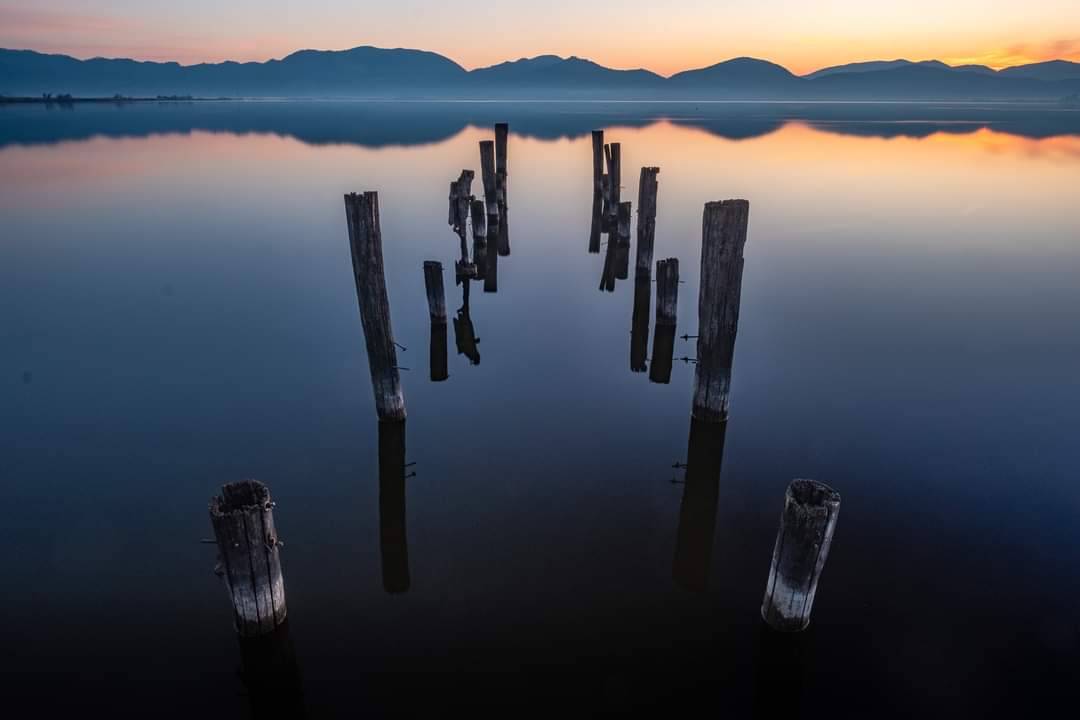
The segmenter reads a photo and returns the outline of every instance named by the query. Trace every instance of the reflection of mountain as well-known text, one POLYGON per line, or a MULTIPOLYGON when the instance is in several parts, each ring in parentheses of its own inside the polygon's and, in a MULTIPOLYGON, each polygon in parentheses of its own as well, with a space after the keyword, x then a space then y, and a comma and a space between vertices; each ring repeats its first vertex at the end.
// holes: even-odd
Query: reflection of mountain
POLYGON ((769 61, 740 57, 665 78, 646 70, 616 70, 582 58, 547 55, 468 71, 444 56, 418 50, 361 47, 340 51, 301 50, 277 61, 238 63, 232 62, 192 65, 97 58, 83 61, 67 56, 0 49, 0 94, 34 96, 44 93, 110 97, 116 94, 145 96, 190 95, 209 97, 343 97, 377 99, 465 99, 556 98, 684 99, 887 100, 1056 99, 1080 89, 1080 64, 1060 60, 1011 68, 998 72, 983 66, 951 67, 941 62, 877 61, 831 67, 800 77, 769 61))
POLYGON ((1080 134, 1080 112, 1069 108, 995 104, 943 105, 848 103, 710 103, 655 102, 647 103, 501 103, 431 102, 427 103, 289 102, 255 102, 138 103, 121 105, 91 104, 62 107, 0 105, 0 146, 86 139, 94 136, 131 137, 199 131, 243 133, 270 133, 293 137, 310 144, 341 143, 372 147, 434 143, 447 139, 470 125, 488 128, 496 121, 507 121, 516 134, 544 139, 581 137, 601 127, 643 127, 663 120, 733 140, 760 136, 776 131, 788 122, 802 122, 824 131, 875 137, 923 137, 936 132, 969 133, 983 128, 1033 138, 1080 134))

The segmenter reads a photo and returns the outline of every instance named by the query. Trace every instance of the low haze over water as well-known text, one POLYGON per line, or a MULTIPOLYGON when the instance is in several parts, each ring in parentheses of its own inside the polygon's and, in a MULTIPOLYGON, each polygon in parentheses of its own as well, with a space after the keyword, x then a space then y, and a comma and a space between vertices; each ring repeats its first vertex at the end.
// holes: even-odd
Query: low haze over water
MULTIPOLYGON (((1072 699, 1080 661, 1076 409, 1080 404, 1080 110, 986 104, 458 103, 213 103, 0 107, 0 485, 0 550, 7 589, 0 629, 4 694, 53 706, 151 716, 244 717, 249 703, 228 599, 215 575, 207 502, 222 484, 253 476, 272 488, 303 704, 310 718, 485 707, 514 715, 539 706, 616 712, 630 707, 767 717, 773 699, 795 696, 805 717, 973 717, 1044 710, 1072 699), (687 461, 693 365, 676 360, 669 385, 630 370, 633 279, 599 292, 604 253, 588 253, 592 191, 591 129, 622 145, 623 199, 636 200, 639 168, 660 166, 655 257, 680 259, 678 335, 695 335, 703 203, 745 197, 751 206, 727 438, 706 437, 696 452, 723 451, 713 534, 694 548, 694 579, 673 568, 687 461), (380 557, 379 438, 350 258, 342 193, 378 190, 387 283, 407 405, 407 593, 386 593, 380 557), (447 186, 465 167, 480 171, 478 147, 497 121, 509 121, 510 256, 499 258, 497 294, 470 287, 479 365, 449 346, 448 380, 431 382, 423 260, 442 261, 451 316, 464 302, 452 276, 459 240, 447 224, 447 186), (798 476, 823 480, 842 493, 843 507, 804 644, 777 669, 758 616, 786 485, 798 476), (456 680, 378 676, 400 670, 478 671, 456 680), (547 671, 582 672, 553 682, 547 671)), ((694 357, 694 341, 677 340, 675 357, 694 357)))

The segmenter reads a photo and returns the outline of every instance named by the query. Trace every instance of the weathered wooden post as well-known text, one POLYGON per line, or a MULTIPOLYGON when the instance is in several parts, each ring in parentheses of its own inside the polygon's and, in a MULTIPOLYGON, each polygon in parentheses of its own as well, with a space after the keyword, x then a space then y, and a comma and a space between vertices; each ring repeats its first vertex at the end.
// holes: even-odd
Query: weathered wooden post
POLYGON ((410 579, 406 523, 405 421, 378 423, 380 545, 384 591, 391 594, 404 593, 410 588, 410 579))
MULTIPOLYGON (((499 254, 496 247, 489 244, 487 255, 487 261, 483 279, 483 292, 488 293, 496 293, 498 290, 498 262, 499 254)), ((499 216, 489 216, 488 220, 489 236, 490 238, 490 228, 495 227, 497 236, 499 216)))
POLYGON ((608 187, 609 195, 608 211, 611 223, 614 225, 621 200, 621 143, 612 143, 608 146, 608 169, 609 183, 608 187))
POLYGON ((495 147, 493 141, 488 140, 479 142, 481 161, 481 170, 487 216, 498 215, 498 204, 497 181, 495 158, 495 147))
POLYGON ((670 383, 677 318, 677 305, 679 278, 678 259, 672 258, 657 262, 657 298, 652 360, 650 364, 650 381, 662 384, 670 383))
POLYGON ((704 210, 699 301, 698 309, 699 323, 693 407, 692 414, 698 419, 713 422, 725 421, 728 416, 732 361, 738 322, 743 266, 743 252, 747 235, 749 204, 745 199, 706 203, 704 210))
POLYGON ((473 234, 473 262, 477 279, 483 279, 486 271, 487 259, 487 231, 485 207, 484 201, 473 199, 471 203, 471 219, 473 234))
POLYGON ((602 183, 604 162, 604 132, 601 130, 594 130, 591 135, 592 139, 593 181, 594 195, 599 195, 603 189, 602 183))
POLYGON ((710 572, 718 502, 719 479, 722 466, 726 433, 726 423, 705 423, 691 418, 686 464, 685 483, 680 511, 673 567, 673 579, 682 587, 693 592, 703 592, 707 589, 710 572))
POLYGON ((588 250, 589 254, 598 254, 600 250, 601 240, 601 234, 603 225, 602 212, 602 195, 599 193, 594 193, 592 202, 590 232, 588 250))
POLYGON ((268 488, 257 480, 246 480, 223 486, 221 495, 211 498, 209 512, 219 553, 217 572, 224 580, 233 605, 236 630, 241 637, 251 637, 270 633, 285 620, 287 612, 279 552, 280 547, 273 517, 273 504, 268 488))
POLYGON ((616 257, 616 279, 627 280, 629 275, 630 233, 632 210, 632 203, 628 201, 619 203, 618 208, 615 238, 617 248, 616 257))
POLYGON ((613 292, 615 288, 617 271, 617 267, 618 243, 613 233, 609 233, 602 270, 601 280, 598 288, 602 291, 613 292))
POLYGON ((437 261, 424 261, 423 266, 426 292, 430 318, 431 322, 437 322, 445 324, 447 319, 445 301, 442 264, 437 261))
POLYGON ((785 503, 774 548, 771 567, 761 610, 762 617, 769 626, 778 631, 795 632, 805 629, 808 625, 819 578, 827 558, 834 532, 840 504, 840 495, 826 484, 806 479, 796 479, 789 485, 785 494, 785 503))
POLYGON ((497 200, 504 206, 508 206, 507 187, 508 124, 504 122, 495 124, 495 149, 497 200))
POLYGON ((402 420, 407 416, 401 387, 384 273, 377 192, 366 192, 362 194, 352 193, 345 195, 346 215, 355 281, 366 345, 377 413, 380 420, 402 420))
POLYGON ((657 182, 658 167, 642 167, 639 183, 637 237, 635 276, 649 278, 652 270, 658 183, 657 182))
POLYGON ((632 372, 643 372, 647 370, 649 319, 651 300, 651 281, 646 278, 637 278, 635 281, 634 300, 632 315, 631 332, 630 365, 632 372))
POLYGON ((474 171, 465 169, 461 173, 458 180, 451 182, 449 202, 449 223, 460 238, 462 261, 468 261, 468 250, 466 238, 467 232, 469 209, 471 199, 471 186, 474 176, 474 171))

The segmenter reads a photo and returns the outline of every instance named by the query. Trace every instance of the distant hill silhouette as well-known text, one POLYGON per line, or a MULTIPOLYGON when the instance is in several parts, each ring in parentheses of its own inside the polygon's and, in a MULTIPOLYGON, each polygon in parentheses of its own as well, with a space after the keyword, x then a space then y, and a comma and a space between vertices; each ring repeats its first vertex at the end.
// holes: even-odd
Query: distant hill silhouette
POLYGON ((231 62, 192 65, 99 58, 84 61, 62 55, 49 55, 27 50, 0 50, 0 95, 15 96, 68 93, 78 96, 131 96, 190 95, 204 97, 314 97, 468 99, 536 98, 541 99, 621 98, 626 99, 944 100, 1057 100, 1080 90, 1080 63, 1053 61, 995 71, 983 66, 951 67, 938 61, 876 61, 829 67, 800 78, 778 64, 751 58, 737 58, 666 78, 646 70, 614 70, 583 58, 548 55, 518 60, 469 71, 440 54, 416 50, 360 47, 342 51, 301 50, 277 61, 239 63, 231 62))

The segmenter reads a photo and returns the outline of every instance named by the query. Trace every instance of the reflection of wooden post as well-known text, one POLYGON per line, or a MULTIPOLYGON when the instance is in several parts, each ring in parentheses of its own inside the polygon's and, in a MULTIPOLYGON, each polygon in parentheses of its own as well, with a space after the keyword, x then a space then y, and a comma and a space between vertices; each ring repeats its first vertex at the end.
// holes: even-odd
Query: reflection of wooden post
POLYGON ((486 271, 487 235, 485 205, 484 200, 472 200, 471 205, 471 218, 473 234, 473 262, 476 269, 476 275, 477 279, 483 279, 486 271))
POLYGON ((713 422, 725 421, 728 416, 732 361, 738 321, 743 267, 743 251, 747 234, 749 203, 743 199, 707 203, 704 210, 699 303, 699 323, 693 411, 694 418, 713 422))
POLYGON ((761 611, 763 619, 773 629, 786 632, 800 631, 808 626, 818 581, 828 555, 835 528, 840 502, 840 495, 826 485, 812 480, 796 479, 789 485, 785 494, 785 503, 773 553, 773 558, 761 611))
POLYGON ((464 354, 473 365, 478 365, 480 361, 480 356, 477 345, 479 341, 475 334, 474 324, 471 319, 469 299, 470 282, 466 279, 463 283, 463 303, 453 320, 456 346, 458 354, 464 354))
POLYGON ((507 188, 507 163, 508 123, 495 123, 495 158, 497 197, 499 203, 508 207, 507 188))
POLYGON ((431 382, 441 382, 448 379, 448 334, 446 322, 432 322, 430 326, 429 356, 430 378, 431 382))
POLYGON ((652 269, 658 184, 656 179, 660 169, 656 167, 643 167, 640 174, 638 204, 637 244, 635 270, 635 277, 650 277, 652 269))
POLYGON ((430 318, 432 322, 439 322, 445 324, 447 319, 445 301, 445 295, 443 279, 443 269, 441 263, 436 261, 425 261, 423 264, 426 292, 430 318))
POLYGON ((404 419, 406 415, 404 399, 401 387, 384 273, 377 192, 366 192, 362 194, 351 193, 345 196, 346 214, 356 287, 366 344, 377 414, 380 420, 404 419))
POLYGON ((211 499, 210 516, 219 552, 219 564, 217 570, 224 580, 233 604, 236 630, 244 638, 270 633, 286 619, 285 593, 279 554, 279 544, 273 518, 273 505, 268 488, 256 479, 224 485, 221 494, 211 499))
POLYGON ((410 578, 406 530, 405 421, 378 423, 379 451, 379 491, 380 543, 383 585, 386 593, 405 593, 410 588, 410 578))
POLYGON ((603 189, 602 185, 604 158, 604 134, 602 130, 593 130, 592 136, 593 184, 594 195, 601 193, 603 189))
POLYGON ((649 316, 651 300, 651 281, 646 278, 636 278, 635 283, 634 300, 632 316, 631 335, 630 365, 632 372, 644 372, 647 368, 646 360, 648 348, 649 316))
POLYGON ((242 679, 246 687, 251 711, 251 717, 255 720, 278 718, 298 719, 306 716, 303 700, 302 685, 289 625, 287 620, 269 634, 256 637, 239 637, 242 662, 242 679))
POLYGON ((650 365, 650 381, 665 384, 670 382, 677 317, 677 303, 679 279, 678 260, 673 258, 657 262, 657 288, 656 321, 654 333, 652 361, 650 365))
POLYGON ((723 458, 726 429, 726 423, 717 424, 701 422, 691 418, 684 490, 681 507, 672 576, 679 585, 692 592, 704 592, 707 588, 711 564, 717 509, 719 480, 723 458))
POLYGON ((630 232, 632 209, 631 201, 619 203, 617 217, 616 235, 617 241, 616 268, 616 278, 624 280, 628 278, 629 271, 630 232))

